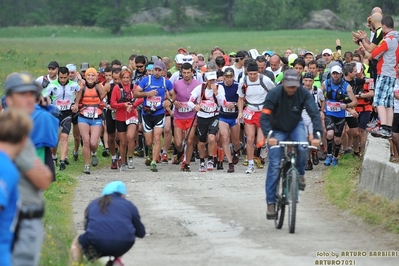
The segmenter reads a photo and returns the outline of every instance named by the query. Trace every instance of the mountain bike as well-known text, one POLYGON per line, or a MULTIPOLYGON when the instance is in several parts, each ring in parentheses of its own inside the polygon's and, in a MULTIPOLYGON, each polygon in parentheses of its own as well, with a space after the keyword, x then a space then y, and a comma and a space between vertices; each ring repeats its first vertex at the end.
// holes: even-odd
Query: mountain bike
MULTIPOLYGON (((301 146, 304 148, 310 148, 317 149, 317 147, 312 146, 307 142, 283 141, 279 141, 277 145, 269 147, 271 149, 280 148, 284 149, 281 161, 276 192, 276 200, 275 209, 276 213, 275 226, 277 229, 281 229, 283 225, 285 216, 285 209, 288 205, 288 225, 289 233, 295 233, 297 203, 299 202, 299 192, 298 171, 296 168, 296 157, 297 147, 301 146)), ((270 131, 268 138, 272 135, 270 131)))

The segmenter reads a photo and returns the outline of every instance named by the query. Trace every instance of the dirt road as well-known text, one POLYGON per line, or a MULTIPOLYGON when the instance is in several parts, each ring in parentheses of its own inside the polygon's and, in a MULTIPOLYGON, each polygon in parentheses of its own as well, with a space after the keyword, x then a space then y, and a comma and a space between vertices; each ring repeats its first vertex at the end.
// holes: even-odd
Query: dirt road
POLYGON ((99 196, 104 185, 109 181, 122 180, 127 184, 128 199, 132 200, 138 208, 147 232, 145 239, 138 239, 132 250, 122 258, 126 265, 285 265, 349 265, 368 266, 399 265, 399 240, 396 235, 368 226, 350 214, 330 205, 323 196, 322 170, 325 166, 319 165, 312 171, 307 172, 307 187, 305 192, 301 192, 297 215, 296 234, 289 234, 286 220, 282 230, 275 229, 274 222, 265 220, 265 197, 264 186, 266 169, 258 170, 253 175, 244 175, 245 166, 237 165, 235 174, 229 174, 224 170, 202 173, 197 172, 198 163, 190 165, 194 171, 190 173, 180 172, 180 166, 168 164, 159 164, 159 173, 150 172, 140 157, 136 161, 136 169, 123 172, 107 169, 92 172, 92 174, 79 177, 79 186, 76 191, 74 206, 75 229, 82 233, 84 209, 90 201, 99 196), (391 258, 371 257, 369 251, 396 251, 391 258))

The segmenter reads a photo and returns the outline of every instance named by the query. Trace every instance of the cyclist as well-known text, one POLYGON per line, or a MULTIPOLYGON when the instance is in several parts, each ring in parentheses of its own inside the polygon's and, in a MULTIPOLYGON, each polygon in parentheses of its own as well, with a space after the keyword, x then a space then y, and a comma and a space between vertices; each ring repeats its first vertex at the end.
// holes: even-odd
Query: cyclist
MULTIPOLYGON (((42 93, 43 97, 47 97, 52 95, 52 104, 58 108, 60 112, 58 118, 60 122, 60 126, 61 130, 60 135, 61 146, 60 161, 59 170, 61 171, 66 169, 66 165, 69 164, 67 160, 68 150, 68 136, 71 130, 72 115, 71 106, 75 99, 75 94, 80 91, 80 86, 75 82, 69 80, 69 69, 66 67, 59 67, 58 74, 58 79, 52 82, 44 89, 42 93)), ((57 146, 53 150, 53 160, 57 160, 57 146)))
MULTIPOLYGON (((305 88, 300 85, 300 78, 295 70, 289 69, 284 72, 284 76, 281 84, 269 91, 265 100, 260 119, 261 126, 264 136, 268 136, 269 132, 273 130, 273 136, 267 141, 270 146, 276 145, 278 141, 283 141, 287 140, 308 142, 304 124, 301 115, 304 107, 313 122, 313 133, 322 132, 321 122, 319 112, 313 97, 305 88)), ((279 168, 282 156, 282 149, 269 149, 268 157, 269 161, 265 187, 266 192, 267 212, 267 219, 272 220, 276 218, 275 206, 276 200, 275 196, 278 182, 278 178, 279 168)), ((306 185, 304 176, 308 150, 308 148, 298 147, 297 166, 299 174, 299 189, 304 190, 306 185)), ((315 139, 311 140, 312 146, 319 146, 320 140, 315 139)))

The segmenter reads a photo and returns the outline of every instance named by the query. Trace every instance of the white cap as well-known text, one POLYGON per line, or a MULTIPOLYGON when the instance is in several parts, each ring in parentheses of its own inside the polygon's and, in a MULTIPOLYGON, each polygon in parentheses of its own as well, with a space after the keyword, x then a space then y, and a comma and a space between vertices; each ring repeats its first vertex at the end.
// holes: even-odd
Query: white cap
POLYGON ((336 65, 332 67, 330 72, 332 73, 336 72, 340 74, 342 73, 342 68, 338 65, 336 65))
POLYGON ((205 74, 205 78, 208 80, 215 80, 217 79, 217 75, 216 71, 212 71, 210 72, 206 72, 205 74))
POLYGON ((183 64, 183 60, 184 56, 183 54, 177 54, 175 57, 175 62, 178 64, 183 64))
POLYGON ((77 69, 75 64, 67 64, 66 67, 67 67, 69 71, 76 71, 77 69))
POLYGON ((322 53, 322 55, 327 54, 332 55, 332 50, 327 48, 328 49, 324 49, 322 53))

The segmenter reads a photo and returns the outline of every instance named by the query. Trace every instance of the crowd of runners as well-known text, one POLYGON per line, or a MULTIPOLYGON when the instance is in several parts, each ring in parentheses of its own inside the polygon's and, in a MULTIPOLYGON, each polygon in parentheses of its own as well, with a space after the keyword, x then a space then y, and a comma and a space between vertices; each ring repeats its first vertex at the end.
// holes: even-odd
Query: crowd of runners
MULTIPOLYGON (((398 73, 399 51, 398 44, 399 38, 391 16, 383 16, 381 8, 374 8, 367 20, 372 36, 361 30, 352 33, 354 42, 360 46, 354 52, 341 47, 340 40, 336 40, 335 49, 323 48, 319 55, 311 51, 287 49, 283 55, 267 50, 260 52, 255 49, 235 51, 226 51, 220 47, 212 48, 207 58, 202 54, 180 47, 173 59, 160 56, 130 55, 125 65, 119 60, 101 60, 95 67, 86 62, 79 64, 69 63, 61 67, 57 61, 51 61, 48 65, 48 74, 38 77, 34 83, 27 73, 12 73, 5 82, 6 94, 3 98, 1 108, 23 106, 34 121, 31 149, 41 154, 43 163, 27 161, 35 156, 23 150, 24 157, 16 160, 25 179, 31 181, 21 186, 31 190, 33 194, 25 194, 27 204, 22 203, 22 220, 28 224, 18 223, 20 231, 31 226, 26 218, 42 218, 44 211, 42 191, 51 183, 51 168, 44 168, 49 155, 60 172, 83 156, 85 174, 90 174, 92 166, 98 165, 98 146, 103 146, 101 156, 108 157, 111 169, 122 171, 134 168, 141 159, 152 173, 158 171, 157 163, 171 163, 177 165, 176 169, 186 172, 192 171, 190 163, 199 160, 199 172, 227 169, 227 173, 234 173, 237 162, 247 166, 245 173, 250 174, 257 168, 262 169, 268 156, 268 146, 264 138, 271 128, 283 129, 293 122, 283 119, 300 114, 309 141, 313 140, 319 127, 322 138, 319 149, 309 151, 305 170, 310 170, 322 160, 325 166, 337 166, 340 153, 350 153, 361 158, 369 131, 372 136, 390 139, 393 161, 398 161, 399 139, 399 84, 398 73), (295 92, 298 88, 307 90, 312 98, 312 107, 295 92), (38 118, 34 115, 45 111, 33 105, 37 101, 54 115, 38 118), (74 138, 73 152, 68 151, 68 141, 71 130, 74 138), (284 103, 274 91, 281 90, 285 90, 284 103), (291 96, 300 102, 300 108, 291 102, 291 96), (41 96, 35 93, 38 87, 42 87, 41 96), (38 120, 47 126, 38 127, 38 120), (269 107, 268 99, 273 105, 273 110, 269 107), (38 199, 32 205, 31 198, 38 199), (41 172, 41 181, 36 181, 41 172)), ((25 122, 21 134, 10 140, 1 136, 0 142, 24 143, 30 124, 25 122)), ((19 114, 9 115, 0 118, 24 121, 19 114)), ((38 241, 36 246, 41 246, 40 234, 43 229, 40 223, 36 230, 38 241)), ((305 187, 304 173, 300 171, 299 181, 301 190, 305 187)), ((268 205, 273 204, 274 193, 269 193, 268 205)), ((18 247, 18 241, 15 252, 33 252, 18 247)), ((267 213, 273 219, 274 206, 267 213)), ((21 239, 26 235, 18 234, 21 239)))

